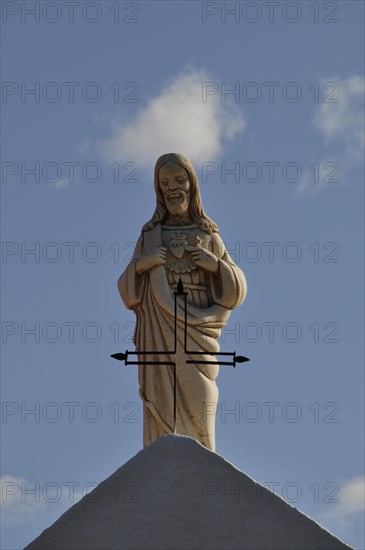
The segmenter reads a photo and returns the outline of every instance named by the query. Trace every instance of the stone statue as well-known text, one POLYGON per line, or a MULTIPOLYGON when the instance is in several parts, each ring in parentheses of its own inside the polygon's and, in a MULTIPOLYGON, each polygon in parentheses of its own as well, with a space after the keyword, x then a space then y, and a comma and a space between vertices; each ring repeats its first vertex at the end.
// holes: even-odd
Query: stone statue
MULTIPOLYGON (((230 311, 242 303, 246 294, 246 281, 243 273, 234 263, 227 252, 219 234, 217 225, 204 213, 197 176, 190 161, 180 154, 170 153, 162 156, 156 162, 154 176, 156 199, 156 209, 150 221, 144 225, 136 246, 132 260, 118 281, 118 288, 126 308, 134 310, 137 320, 134 341, 137 351, 153 351, 174 350, 175 310, 175 293, 180 277, 187 294, 187 349, 194 351, 219 352, 219 345, 217 340, 230 315, 230 311)), ((218 389, 215 381, 220 367, 215 364, 186 364, 186 360, 195 358, 184 353, 184 310, 182 297, 178 297, 177 316, 177 353, 171 360, 169 355, 153 355, 151 360, 160 361, 175 360, 177 376, 176 427, 177 433, 191 436, 211 450, 215 450, 215 414, 203 414, 208 403, 211 411, 218 400, 218 389)), ((171 365, 138 365, 140 393, 144 406, 144 447, 161 436, 173 432, 173 373, 171 365)), ((202 359, 214 361, 214 355, 201 355, 202 359)))

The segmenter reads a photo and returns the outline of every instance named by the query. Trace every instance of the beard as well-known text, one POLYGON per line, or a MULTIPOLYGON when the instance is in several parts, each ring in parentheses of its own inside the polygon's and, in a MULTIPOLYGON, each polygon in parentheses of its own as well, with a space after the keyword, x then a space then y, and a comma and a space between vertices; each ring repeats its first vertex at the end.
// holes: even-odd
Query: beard
POLYGON ((187 213, 189 205, 188 197, 184 192, 180 192, 178 196, 170 197, 166 198, 166 206, 169 213, 172 216, 180 217, 187 213))

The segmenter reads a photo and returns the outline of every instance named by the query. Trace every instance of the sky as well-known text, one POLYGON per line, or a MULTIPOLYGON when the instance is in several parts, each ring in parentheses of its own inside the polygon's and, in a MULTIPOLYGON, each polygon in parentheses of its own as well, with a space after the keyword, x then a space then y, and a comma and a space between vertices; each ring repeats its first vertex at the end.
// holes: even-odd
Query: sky
POLYGON ((230 255, 247 276, 248 294, 242 306, 233 312, 221 338, 221 349, 247 355, 251 361, 235 368, 222 367, 218 379, 220 399, 216 417, 217 452, 251 477, 272 490, 356 549, 364 549, 364 378, 363 365, 364 193, 363 189, 364 5, 362 1, 231 2, 161 1, 2 2, 2 91, 1 206, 2 260, 1 312, 2 348, 2 550, 21 549, 80 498, 142 449, 142 411, 138 393, 137 370, 112 360, 109 354, 133 348, 134 314, 125 309, 117 291, 117 280, 128 263, 142 227, 154 212, 153 168, 156 158, 166 152, 181 152, 193 162, 199 179, 205 212, 216 222, 230 255))

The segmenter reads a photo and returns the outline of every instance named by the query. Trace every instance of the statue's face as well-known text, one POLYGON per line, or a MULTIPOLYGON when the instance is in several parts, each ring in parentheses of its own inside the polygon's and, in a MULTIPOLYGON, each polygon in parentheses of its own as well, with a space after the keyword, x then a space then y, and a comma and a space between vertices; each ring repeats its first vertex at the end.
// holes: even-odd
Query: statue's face
POLYGON ((190 190, 191 184, 188 173, 184 168, 175 163, 169 161, 163 165, 159 171, 159 185, 164 197, 166 208, 171 215, 182 215, 188 210, 190 197, 190 190))

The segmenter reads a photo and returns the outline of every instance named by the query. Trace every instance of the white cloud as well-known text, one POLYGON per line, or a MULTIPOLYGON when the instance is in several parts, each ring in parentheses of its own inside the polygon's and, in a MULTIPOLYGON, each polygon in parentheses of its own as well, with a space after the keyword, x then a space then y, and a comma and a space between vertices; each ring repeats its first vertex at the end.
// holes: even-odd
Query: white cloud
POLYGON ((341 488, 337 496, 338 500, 338 503, 334 504, 329 511, 326 512, 325 516, 330 519, 334 519, 344 524, 352 519, 359 514, 363 514, 365 509, 365 476, 356 476, 344 484, 341 488))
POLYGON ((32 482, 25 479, 7 475, 0 478, 0 499, 4 526, 11 527, 16 527, 26 523, 39 522, 41 517, 48 517, 47 514, 51 513, 55 513, 59 514, 65 507, 67 508, 82 498, 82 491, 78 487, 71 491, 70 487, 66 483, 61 484, 56 482, 32 482))
MULTIPOLYGON (((326 83, 333 82, 337 89, 331 83, 325 91, 326 102, 321 102, 313 119, 313 127, 323 135, 325 153, 321 152, 322 160, 318 162, 319 170, 317 181, 313 178, 313 173, 308 170, 304 173, 298 189, 299 193, 317 193, 322 190, 338 184, 346 184, 351 170, 362 161, 365 143, 364 128, 364 100, 365 78, 356 75, 343 80, 334 78, 326 80, 326 83), (325 168, 329 160, 336 163, 339 172, 331 179, 330 175, 332 168, 325 168), (338 179, 337 183, 332 179, 338 179), (331 100, 338 100, 336 103, 331 100)), ((323 79, 322 86, 326 85, 323 79)))
POLYGON ((52 189, 57 191, 69 186, 71 183, 70 179, 65 178, 61 178, 58 180, 49 182, 49 187, 53 188, 52 189))
POLYGON ((158 157, 164 153, 173 152, 182 153, 193 162, 198 162, 215 160, 221 152, 225 141, 232 140, 238 132, 243 131, 246 124, 242 113, 236 104, 222 103, 218 94, 207 98, 206 102, 202 102, 202 84, 212 80, 203 69, 181 73, 165 87, 158 96, 150 100, 147 106, 139 111, 133 120, 119 120, 112 126, 112 136, 99 144, 99 150, 107 160, 123 162, 132 161, 137 162, 141 168, 151 170, 158 157))
POLYGON ((304 170, 299 185, 297 189, 299 194, 309 193, 313 194, 317 194, 324 189, 346 183, 347 179, 348 166, 346 161, 331 153, 330 152, 329 157, 321 159, 317 164, 317 168, 314 170, 314 162, 311 170, 308 169, 304 170))
MULTIPOLYGON (((27 483, 26 479, 9 476, 5 476, 0 479, 1 508, 2 506, 4 524, 11 527, 15 527, 24 523, 35 521, 39 515, 43 513, 45 507, 45 503, 41 498, 37 503, 34 495, 24 493, 24 487, 31 489, 31 484, 27 483)), ((37 487, 33 484, 33 488, 37 487)))
POLYGON ((353 76, 345 80, 333 81, 339 85, 338 92, 335 93, 333 99, 338 99, 338 103, 323 102, 315 116, 314 120, 314 124, 317 129, 322 132, 328 143, 338 140, 344 146, 348 160, 354 161, 358 161, 362 159, 365 142, 364 132, 363 106, 365 86, 365 81, 363 77, 357 76, 353 76))

